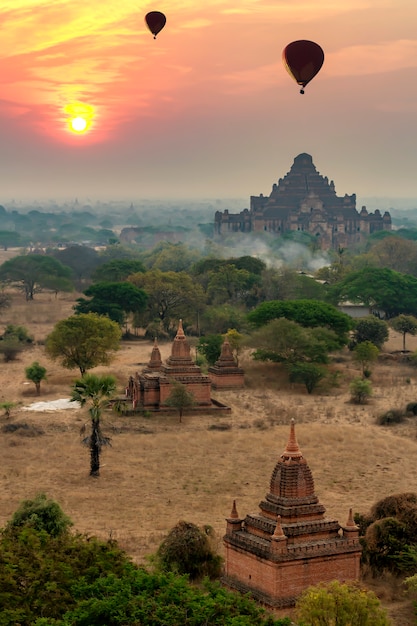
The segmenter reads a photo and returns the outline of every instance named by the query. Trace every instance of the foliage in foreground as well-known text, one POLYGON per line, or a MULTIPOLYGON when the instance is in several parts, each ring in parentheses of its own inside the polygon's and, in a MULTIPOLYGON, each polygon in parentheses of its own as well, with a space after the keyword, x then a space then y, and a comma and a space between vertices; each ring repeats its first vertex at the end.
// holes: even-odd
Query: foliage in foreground
POLYGON ((26 524, 15 527, 9 526, 0 534, 0 626, 89 626, 93 625, 128 626, 200 626, 205 623, 214 626, 290 626, 290 619, 277 620, 270 616, 249 597, 227 591, 218 584, 206 581, 199 587, 192 586, 186 576, 179 576, 173 573, 151 573, 134 565, 126 554, 112 541, 105 542, 64 531, 55 536, 26 524))
POLYGON ((356 584, 343 584, 337 581, 327 584, 323 584, 311 587, 302 594, 297 603, 297 617, 301 626, 390 626, 391 622, 388 618, 385 611, 380 605, 378 598, 372 592, 367 591, 356 584))

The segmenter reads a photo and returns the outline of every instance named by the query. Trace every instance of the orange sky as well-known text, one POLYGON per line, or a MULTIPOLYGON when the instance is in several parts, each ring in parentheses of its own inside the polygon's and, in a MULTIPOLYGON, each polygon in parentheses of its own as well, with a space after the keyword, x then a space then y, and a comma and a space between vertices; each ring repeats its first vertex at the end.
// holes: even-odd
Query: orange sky
POLYGON ((417 5, 414 0, 299 0, 166 0, 158 4, 127 0, 2 0, 1 5, 0 73, 1 77, 0 107, 1 171, 0 198, 89 196, 103 198, 240 197, 269 192, 274 181, 286 174, 298 152, 309 152, 318 170, 335 181, 338 195, 355 193, 359 196, 417 197, 417 5), (295 39, 310 39, 320 44, 326 53, 323 68, 302 95, 281 64, 282 48, 295 39), (154 41, 143 20, 151 9, 165 12, 168 24, 154 41), (71 133, 68 119, 81 113, 89 119, 86 133, 71 133))

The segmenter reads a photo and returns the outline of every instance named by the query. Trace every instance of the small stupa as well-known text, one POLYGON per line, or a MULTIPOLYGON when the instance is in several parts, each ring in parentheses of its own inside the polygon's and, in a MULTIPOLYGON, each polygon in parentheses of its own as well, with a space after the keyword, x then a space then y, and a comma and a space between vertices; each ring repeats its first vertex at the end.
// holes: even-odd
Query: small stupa
POLYGON ((227 337, 226 337, 222 345, 220 357, 213 366, 210 366, 208 370, 208 374, 211 380, 213 388, 221 390, 222 389, 229 389, 243 387, 245 383, 244 378, 244 370, 238 366, 233 354, 230 343, 227 337))

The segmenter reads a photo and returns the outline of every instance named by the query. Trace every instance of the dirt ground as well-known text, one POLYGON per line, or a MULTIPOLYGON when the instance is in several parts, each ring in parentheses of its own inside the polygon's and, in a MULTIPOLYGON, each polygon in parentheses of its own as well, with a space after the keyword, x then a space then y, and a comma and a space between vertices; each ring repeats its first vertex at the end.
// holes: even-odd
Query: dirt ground
MULTIPOLYGON (((417 474, 414 466, 417 450, 417 420, 410 418, 398 426, 382 427, 376 424, 376 417, 390 408, 403 408, 408 402, 417 401, 417 370, 391 360, 381 361, 372 368, 373 397, 366 406, 350 404, 349 382, 360 373, 347 352, 332 366, 340 372, 340 385, 308 395, 302 386, 289 384, 277 365, 254 363, 246 354, 241 363, 245 370, 245 388, 233 391, 213 392, 212 396, 232 408, 230 413, 205 414, 187 413, 180 424, 176 414, 122 417, 110 412, 105 415, 104 430, 112 437, 112 446, 103 451, 100 479, 89 478, 89 451, 81 445, 80 429, 88 419, 87 410, 76 408, 48 411, 26 410, 33 402, 68 398, 71 384, 80 373, 66 370, 46 357, 42 343, 56 321, 71 314, 75 296, 57 298, 42 294, 29 304, 20 296, 15 296, 12 309, 1 312, 0 323, 24 324, 34 336, 37 343, 12 363, 0 363, 0 402, 17 402, 10 418, 0 415, 0 526, 4 526, 21 501, 42 492, 57 500, 73 521, 76 530, 104 538, 115 537, 137 562, 142 563, 155 550, 168 531, 180 520, 212 525, 217 535, 221 553, 225 522, 235 498, 240 516, 257 511, 258 504, 268 491, 272 471, 287 442, 290 420, 294 417, 299 445, 312 470, 317 494, 327 510, 327 515, 345 523, 350 506, 356 512, 366 513, 376 501, 390 494, 407 491, 417 492, 417 474), (48 369, 48 377, 37 398, 34 385, 25 379, 25 367, 37 360, 48 369), (27 427, 4 433, 3 427, 24 423, 27 427)), ((111 373, 116 375, 121 395, 129 376, 148 362, 152 347, 148 341, 125 342, 110 366, 96 368, 95 373, 111 373)), ((404 626, 415 623, 410 600, 405 597, 403 587, 392 581, 366 581, 388 609, 395 625, 404 626)), ((385 354, 402 348, 402 338, 393 332, 384 348, 385 354)), ((417 350, 417 338, 407 337, 407 348, 417 350)), ((163 360, 170 354, 171 344, 161 344, 163 360)))

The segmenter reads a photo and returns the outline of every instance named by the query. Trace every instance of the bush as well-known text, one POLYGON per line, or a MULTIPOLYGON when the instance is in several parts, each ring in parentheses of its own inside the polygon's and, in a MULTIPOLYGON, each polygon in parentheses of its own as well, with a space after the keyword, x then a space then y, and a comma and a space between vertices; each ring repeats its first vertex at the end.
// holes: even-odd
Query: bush
POLYGON ((391 409, 382 414, 378 416, 376 421, 378 425, 389 425, 393 424, 402 423, 405 418, 403 410, 399 409, 391 409))
MULTIPOLYGON (((417 566, 417 494, 412 492, 406 492, 389 496, 379 501, 372 507, 369 515, 360 517, 360 525, 363 547, 362 562, 369 567, 373 575, 379 575, 385 570, 395 574, 406 573, 415 573, 417 566)), ((358 517, 354 516, 356 522, 358 517)))
POLYGON ((210 527, 206 527, 202 530, 195 524, 181 520, 169 533, 158 549, 156 556, 159 567, 164 571, 169 571, 180 574, 188 574, 191 580, 197 580, 207 576, 212 579, 220 576, 222 564, 222 558, 216 554, 213 548, 213 531, 210 527))
POLYGON ((406 411, 408 414, 417 415, 417 402, 409 402, 406 407, 406 411))
POLYGON ((350 384, 349 388, 351 395, 351 401, 356 404, 366 404, 368 400, 372 395, 372 386, 371 382, 367 379, 359 378, 355 378, 350 384))
POLYGON ((37 531, 45 531, 51 536, 55 537, 67 531, 73 524, 69 517, 64 514, 59 504, 56 502, 47 498, 46 494, 40 493, 32 500, 27 500, 23 501, 12 517, 8 524, 8 528, 16 528, 25 526, 29 526, 37 531))
POLYGON ((390 622, 376 595, 372 592, 364 589, 355 583, 349 584, 343 584, 337 581, 310 587, 301 596, 296 604, 298 622, 300 626, 349 626, 356 625, 389 626, 390 622))

